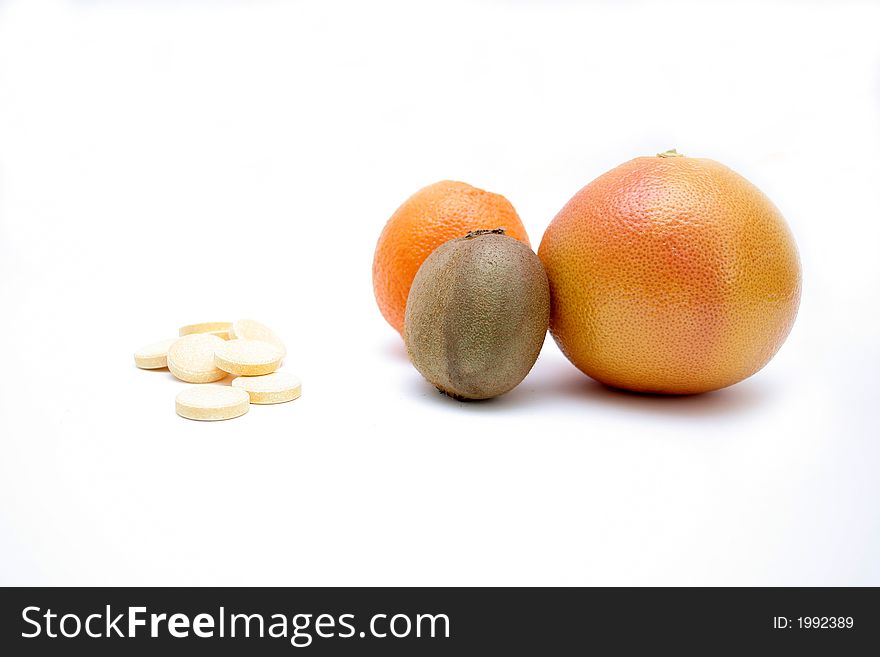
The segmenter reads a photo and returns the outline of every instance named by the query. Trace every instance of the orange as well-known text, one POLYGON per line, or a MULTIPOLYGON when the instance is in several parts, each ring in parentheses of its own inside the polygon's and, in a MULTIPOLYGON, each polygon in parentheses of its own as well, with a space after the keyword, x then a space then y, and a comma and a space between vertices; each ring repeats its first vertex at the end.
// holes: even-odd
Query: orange
POLYGON ((373 283, 376 300, 385 319, 402 335, 406 302, 413 279, 424 260, 439 246, 450 240, 464 236, 472 230, 504 228, 507 235, 530 245, 524 226, 512 205, 505 197, 456 181, 441 181, 418 191, 401 205, 386 224, 378 241, 373 262, 373 283))
POLYGON ((677 394, 701 393, 732 385, 756 373, 773 357, 790 331, 798 309, 801 287, 800 264, 794 240, 780 212, 756 187, 730 169, 710 159, 683 157, 671 150, 656 157, 638 157, 606 173, 579 191, 555 217, 543 237, 539 252, 551 285, 551 334, 570 361, 587 375, 607 385, 642 392, 677 394))

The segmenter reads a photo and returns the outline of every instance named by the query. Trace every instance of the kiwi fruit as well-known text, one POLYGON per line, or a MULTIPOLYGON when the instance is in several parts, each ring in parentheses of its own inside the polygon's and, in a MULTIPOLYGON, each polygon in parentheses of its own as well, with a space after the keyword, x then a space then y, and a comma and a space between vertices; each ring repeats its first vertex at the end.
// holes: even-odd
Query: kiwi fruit
POLYGON ((549 322, 550 301, 548 280, 540 260, 526 244, 503 234, 503 229, 475 231, 441 245, 424 262, 417 273, 408 296, 405 313, 404 338, 411 362, 425 378, 442 392, 461 400, 487 399, 506 393, 522 381, 534 365, 544 341, 549 322))

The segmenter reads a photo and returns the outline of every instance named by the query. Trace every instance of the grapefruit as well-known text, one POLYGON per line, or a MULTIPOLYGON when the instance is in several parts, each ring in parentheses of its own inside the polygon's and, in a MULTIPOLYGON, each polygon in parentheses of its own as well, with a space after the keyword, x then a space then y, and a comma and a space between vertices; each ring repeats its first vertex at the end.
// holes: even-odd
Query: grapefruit
POLYGON ((798 309, 801 289, 800 265, 794 239, 781 213, 761 191, 735 172, 714 160, 686 157, 671 151, 652 157, 638 157, 607 172, 579 191, 551 221, 538 251, 549 278, 551 294, 550 332, 563 352, 583 373, 610 386, 641 392, 675 394, 702 393, 732 385, 756 373, 775 355, 790 331, 798 309))

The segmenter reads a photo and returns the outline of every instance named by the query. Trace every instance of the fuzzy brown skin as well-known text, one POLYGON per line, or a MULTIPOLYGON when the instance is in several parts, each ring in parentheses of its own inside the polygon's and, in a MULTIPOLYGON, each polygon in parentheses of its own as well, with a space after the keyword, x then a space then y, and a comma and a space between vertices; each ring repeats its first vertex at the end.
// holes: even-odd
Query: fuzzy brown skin
POLYGON ((550 301, 548 280, 540 260, 528 246, 503 234, 483 231, 442 244, 428 257, 417 273, 408 297, 405 316, 404 338, 411 361, 419 372, 441 391, 458 399, 487 399, 508 392, 523 380, 534 364, 542 346, 549 323, 550 301))

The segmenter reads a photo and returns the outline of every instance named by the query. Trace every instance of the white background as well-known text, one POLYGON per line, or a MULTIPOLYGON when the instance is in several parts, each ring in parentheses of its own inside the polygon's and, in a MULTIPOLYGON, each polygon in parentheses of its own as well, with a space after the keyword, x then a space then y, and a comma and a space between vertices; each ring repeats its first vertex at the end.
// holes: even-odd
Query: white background
POLYGON ((414 2, 5 1, 0 9, 0 584, 418 585, 566 584, 880 585, 877 280, 880 273, 880 6, 875 3, 738 3, 414 2), (400 337, 383 322, 372 297, 371 264, 375 242, 389 214, 414 190, 443 178, 459 179, 506 195, 518 209, 536 248, 548 222, 578 188, 625 160, 671 148, 724 162, 760 186, 786 214, 801 250, 805 288, 799 317, 787 343, 768 367, 748 381, 721 392, 686 399, 637 396, 606 390, 574 370, 549 338, 534 371, 515 391, 490 403, 460 404, 435 392, 407 363, 400 337), (174 396, 184 385, 165 372, 137 371, 130 355, 140 345, 174 335, 179 324, 239 317, 262 319, 287 340, 287 367, 305 381, 302 399, 222 423, 196 423, 175 416, 174 396))

